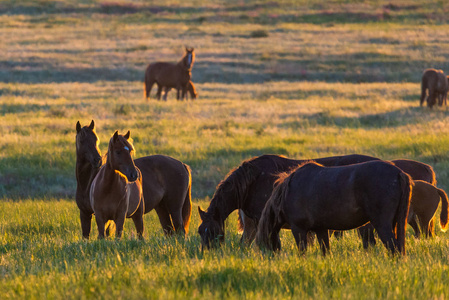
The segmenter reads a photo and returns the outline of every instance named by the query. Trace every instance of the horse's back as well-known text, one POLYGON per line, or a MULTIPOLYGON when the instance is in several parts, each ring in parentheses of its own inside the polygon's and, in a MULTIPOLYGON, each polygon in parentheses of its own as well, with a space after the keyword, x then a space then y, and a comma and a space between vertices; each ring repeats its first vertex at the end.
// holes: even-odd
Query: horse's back
POLYGON ((412 160, 406 159, 398 159, 396 160, 392 160, 391 162, 398 167, 403 171, 411 176, 413 180, 422 180, 427 182, 433 185, 437 185, 435 173, 433 169, 430 165, 420 162, 412 160))
POLYGON ((145 73, 145 81, 153 81, 163 86, 170 87, 175 87, 177 79, 175 75, 177 74, 177 67, 175 64, 166 62, 156 62, 148 65, 147 69, 145 73))
POLYGON ((413 189, 411 205, 411 209, 413 209, 413 212, 419 216, 425 215, 431 213, 432 217, 438 207, 440 200, 440 195, 437 188, 429 183, 425 181, 419 180, 415 180, 413 189))
POLYGON ((190 174, 188 166, 178 160, 168 156, 162 155, 153 155, 139 158, 134 161, 136 166, 140 169, 142 176, 142 185, 145 204, 145 213, 150 211, 164 199, 168 201, 178 201, 183 204, 191 181, 190 174))

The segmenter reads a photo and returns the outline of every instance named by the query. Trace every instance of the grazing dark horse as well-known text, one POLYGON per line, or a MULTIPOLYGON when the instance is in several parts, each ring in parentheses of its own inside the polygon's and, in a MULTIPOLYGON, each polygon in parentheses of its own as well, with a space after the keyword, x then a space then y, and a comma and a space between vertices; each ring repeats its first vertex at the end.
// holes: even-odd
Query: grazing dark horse
POLYGON ((76 178, 77 182, 76 193, 76 202, 80 212, 80 217, 83 237, 87 239, 89 238, 91 227, 91 220, 94 212, 90 204, 89 196, 91 184, 102 164, 102 157, 98 148, 99 140, 95 132, 95 122, 92 120, 89 126, 81 127, 79 120, 76 125, 76 178))
MULTIPOLYGON (((180 94, 182 91, 182 97, 184 97, 191 78, 191 71, 195 58, 194 48, 190 48, 185 47, 186 52, 182 59, 176 64, 165 62, 158 62, 149 64, 145 72, 145 97, 149 99, 152 86, 156 83, 158 86, 157 98, 160 100, 162 88, 165 87, 166 89, 175 88, 177 91, 177 100, 180 100, 180 94)), ((164 100, 167 100, 167 93, 165 93, 164 100)))
MULTIPOLYGON (((199 212, 202 222, 198 230, 203 244, 208 247, 211 243, 218 245, 215 241, 224 240, 224 221, 234 210, 239 209, 239 221, 240 229, 243 229, 242 242, 251 243, 255 236, 258 221, 266 202, 272 193, 278 173, 287 172, 308 160, 295 160, 276 155, 263 155, 245 161, 238 167, 230 171, 226 177, 217 187, 206 213, 199 208, 199 212)), ((435 174, 431 166, 416 161, 400 159, 392 161, 399 167, 410 174, 413 179, 418 179, 436 183, 435 174)), ((325 166, 339 166, 359 163, 379 159, 371 156, 352 154, 354 155, 338 156, 314 159, 315 161, 325 166)))
POLYGON ((446 76, 442 70, 430 69, 426 69, 423 73, 422 77, 421 88, 420 106, 422 106, 425 99, 427 99, 427 103, 428 107, 432 108, 432 106, 436 104, 438 98, 438 105, 441 106, 444 104, 447 105, 447 95, 449 88, 448 76, 446 76), (430 91, 428 97, 427 95, 426 90, 430 91))
MULTIPOLYGON (((185 234, 188 230, 191 216, 191 175, 190 168, 185 164, 171 157, 162 155, 153 155, 136 159, 134 163, 140 169, 142 176, 143 193, 145 204, 145 213, 150 212, 154 208, 157 213, 164 232, 167 236, 177 232, 185 234)), ((98 148, 99 139, 94 130, 94 120, 90 125, 82 128, 78 121, 76 128, 77 132, 76 141, 76 152, 77 156, 76 165, 77 188, 76 193, 76 201, 80 211, 81 224, 83 237, 88 239, 90 234, 92 216, 94 212, 91 206, 89 197, 91 183, 93 179, 99 171, 102 162, 100 152, 98 148)))
MULTIPOLYGON (((449 209, 448 206, 448 197, 444 190, 440 189, 425 181, 419 180, 414 180, 414 184, 409 213, 407 222, 412 226, 415 233, 415 237, 420 237, 422 231, 425 233, 426 237, 434 237, 434 216, 441 199, 442 205, 440 216, 440 224, 442 231, 446 231, 448 220, 449 209)), ((374 229, 371 224, 367 224, 358 229, 359 234, 362 238, 363 246, 366 250, 370 245, 374 246, 376 242, 374 234, 374 229)))
POLYGON ((191 185, 192 181, 191 172, 189 166, 171 157, 163 155, 153 155, 136 159, 135 164, 142 173, 143 181, 142 181, 145 204, 145 213, 149 212, 153 209, 155 209, 165 234, 170 235, 176 232, 177 233, 184 235, 188 232, 192 209, 191 194, 191 185))
POLYGON ((305 163, 289 174, 285 174, 280 180, 266 204, 261 216, 256 235, 256 242, 260 248, 276 251, 281 249, 279 234, 280 229, 286 224, 290 226, 297 245, 302 253, 307 249, 307 234, 310 230, 316 233, 323 255, 329 250, 329 230, 347 230, 356 228, 368 222, 374 226, 386 248, 394 254, 398 252, 405 255, 405 233, 412 189, 410 176, 392 164, 384 161, 371 161, 358 164, 336 167, 325 167, 314 162, 305 163))
MULTIPOLYGON (((192 81, 189 81, 189 83, 187 85, 186 93, 187 92, 190 94, 191 100, 195 100, 197 98, 198 94, 192 81)), ((167 99, 167 95, 171 88, 164 87, 164 99, 167 99)), ((187 101, 187 94, 182 94, 181 100, 185 98, 187 101)), ((160 98, 160 88, 158 85, 158 90, 157 95, 159 95, 158 97, 160 98)))
MULTIPOLYGON (((202 211, 200 207, 198 207, 199 212, 202 222, 198 229, 198 232, 202 239, 202 245, 208 247, 218 245, 217 241, 224 241, 224 222, 231 212, 237 209, 241 209, 250 219, 253 223, 247 226, 245 222, 245 231, 243 236, 249 244, 254 238, 257 221, 260 217, 265 204, 272 192, 274 187, 274 183, 277 179, 277 174, 290 171, 308 160, 296 160, 276 155, 264 155, 244 161, 238 168, 231 170, 227 176, 217 187, 214 195, 206 212, 202 211)), ((351 164, 374 160, 378 160, 377 158, 363 155, 352 154, 354 155, 338 156, 315 159, 321 164, 328 166, 334 166, 351 164)))
POLYGON ((116 226, 116 237, 120 238, 122 234, 125 218, 131 218, 134 222, 139 239, 143 238, 144 225, 143 220, 144 208, 144 204, 142 188, 142 177, 140 171, 135 165, 132 156, 134 148, 129 140, 130 136, 129 130, 125 135, 118 135, 117 130, 110 140, 109 143, 106 161, 94 179, 91 186, 90 193, 90 202, 95 214, 98 231, 98 237, 101 239, 105 237, 105 231, 107 223, 112 220, 116 226))

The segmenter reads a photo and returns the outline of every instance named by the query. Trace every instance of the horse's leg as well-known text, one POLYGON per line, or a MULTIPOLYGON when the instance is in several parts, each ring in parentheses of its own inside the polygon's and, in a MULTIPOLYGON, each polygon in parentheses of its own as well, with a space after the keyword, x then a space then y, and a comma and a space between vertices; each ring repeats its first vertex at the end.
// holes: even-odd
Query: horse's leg
POLYGON ((114 221, 116 225, 116 238, 119 239, 121 238, 123 231, 124 224, 126 215, 126 211, 125 213, 121 214, 123 213, 118 214, 118 215, 114 221))
POLYGON ((158 215, 163 231, 165 235, 171 235, 175 232, 172 222, 171 218, 166 208, 161 204, 160 204, 155 207, 156 212, 158 215))
POLYGON ((364 249, 368 249, 370 245, 375 246, 376 242, 374 234, 374 228, 370 223, 360 227, 357 229, 358 233, 362 240, 363 246, 364 249))
POLYGON ((105 237, 105 222, 100 214, 96 214, 95 217, 97 225, 98 233, 98 239, 104 239, 105 237))
POLYGON ((434 237, 434 226, 435 228, 434 218, 433 218, 426 224, 424 223, 422 227, 422 228, 426 234, 426 237, 434 237))
POLYGON ((422 88, 420 100, 420 106, 422 106, 424 101, 426 97, 426 90, 427 88, 425 84, 426 83, 422 83, 422 88))
MULTIPOLYGON (((408 223, 413 229, 415 234, 415 238, 420 238, 421 232, 420 226, 418 225, 417 218, 416 214, 413 214, 413 215, 408 223)), ((422 226, 421 227, 422 229, 422 226)))
POLYGON ((90 232, 91 230, 91 226, 92 214, 86 213, 85 213, 82 211, 80 211, 80 219, 81 223, 82 231, 83 238, 88 239, 89 239, 90 232))
POLYGON ((141 240, 143 240, 144 227, 143 217, 144 211, 144 205, 142 205, 144 202, 142 198, 141 205, 140 203, 139 207, 132 217, 131 217, 134 223, 137 233, 138 238, 141 240))
POLYGON ((150 81, 149 83, 148 81, 148 85, 147 83, 145 87, 146 89, 146 97, 148 101, 150 98, 150 96, 151 90, 155 82, 156 81, 150 81))
POLYGON ((157 84, 157 91, 156 96, 157 100, 161 100, 161 97, 162 87, 163 89, 162 85, 158 84, 157 84))
POLYGON ((301 254, 304 254, 307 248, 308 240, 308 231, 298 227, 295 225, 291 225, 291 230, 295 240, 297 246, 301 254))
POLYGON ((163 100, 166 101, 167 101, 168 93, 170 90, 170 88, 165 88, 164 93, 163 100))
POLYGON ((252 219, 246 216, 242 216, 243 219, 244 217, 243 230, 243 234, 240 242, 250 245, 255 238, 257 230, 257 226, 255 221, 252 219))
POLYGON ((393 255, 397 252, 401 253, 400 248, 398 242, 395 237, 393 230, 392 223, 388 223, 377 226, 374 223, 373 225, 377 232, 379 237, 385 246, 385 247, 391 251, 393 255))
POLYGON ((325 256, 327 251, 330 249, 329 240, 329 232, 326 228, 326 230, 319 230, 315 232, 317 236, 318 241, 322 251, 323 256, 325 256))
POLYGON ((429 95, 427 99, 427 101, 428 107, 432 108, 432 106, 436 104, 436 99, 437 95, 436 92, 432 91, 429 90, 429 95))
POLYGON ((182 212, 182 207, 180 207, 180 208, 172 210, 171 213, 170 213, 174 228, 176 233, 181 234, 184 236, 186 235, 186 234, 183 221, 182 212))

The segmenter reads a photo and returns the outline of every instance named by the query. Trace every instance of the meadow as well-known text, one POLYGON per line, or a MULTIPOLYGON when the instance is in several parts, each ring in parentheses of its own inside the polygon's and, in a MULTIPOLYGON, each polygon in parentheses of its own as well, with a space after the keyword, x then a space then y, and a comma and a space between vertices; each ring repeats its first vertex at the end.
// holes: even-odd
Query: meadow
POLYGON ((204 1, 98 1, 2 0, 0 4, 0 244, 0 298, 109 299, 247 298, 444 299, 449 297, 449 236, 438 229, 434 239, 415 239, 408 227, 407 257, 391 257, 381 244, 365 252, 355 232, 350 232, 341 240, 331 239, 331 254, 323 258, 316 244, 303 256, 299 255, 289 231, 281 232, 283 250, 278 254, 263 253, 253 246, 245 247, 240 244, 235 212, 226 222, 226 241, 220 249, 201 252, 197 206, 206 209, 216 186, 230 170, 246 159, 263 154, 280 154, 298 159, 357 153, 388 159, 408 158, 431 164, 435 169, 439 187, 449 191, 449 112, 447 107, 419 107, 421 73, 426 68, 438 68, 449 72, 449 4, 441 1, 403 1, 399 4, 373 0, 347 1, 204 1), (94 118, 103 154, 113 131, 131 131, 137 157, 155 154, 171 155, 192 167, 192 194, 194 204, 190 229, 186 239, 164 237, 155 212, 145 215, 145 241, 137 241, 132 222, 126 222, 123 240, 96 240, 96 225, 90 241, 82 241, 78 209, 75 203, 75 124, 88 125, 94 118), (195 47, 196 59, 192 73, 200 97, 195 101, 177 102, 173 90, 167 102, 143 98, 143 77, 146 66, 153 61, 179 61, 186 46, 195 47))

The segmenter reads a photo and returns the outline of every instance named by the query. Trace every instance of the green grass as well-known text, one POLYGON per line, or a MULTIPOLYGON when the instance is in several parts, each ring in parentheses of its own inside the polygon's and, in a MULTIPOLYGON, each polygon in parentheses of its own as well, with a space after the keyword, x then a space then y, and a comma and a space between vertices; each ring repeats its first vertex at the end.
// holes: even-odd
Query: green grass
POLYGON ((449 191, 449 111, 445 108, 419 108, 420 80, 423 69, 431 67, 449 71, 448 3, 440 1, 403 1, 399 4, 371 0, 359 1, 188 1, 170 0, 161 4, 144 1, 16 1, 4 0, 0 4, 0 164, 0 298, 253 298, 390 298, 423 299, 448 297, 448 236, 440 232, 433 240, 416 240, 408 233, 406 258, 391 258, 381 245, 364 252, 355 233, 348 233, 342 241, 331 240, 332 254, 323 259, 316 244, 304 257, 299 256, 289 232, 282 232, 283 250, 275 256, 240 246, 235 214, 228 219, 225 245, 219 250, 201 252, 197 230, 199 218, 194 207, 190 232, 185 240, 164 238, 155 213, 145 216, 145 242, 135 240, 132 222, 126 222, 125 237, 120 241, 82 241, 77 208, 75 202, 75 125, 78 120, 84 125, 95 119, 103 154, 112 132, 131 130, 137 157, 154 154, 169 154, 192 167, 194 202, 205 208, 217 185, 231 169, 250 157, 270 153, 302 158, 359 153, 387 159, 408 158, 431 164, 437 173, 438 186, 449 191), (192 77, 200 96, 195 102, 176 102, 173 90, 167 102, 143 99, 143 74, 148 63, 156 61, 178 61, 186 46, 195 47, 196 58, 192 77))

